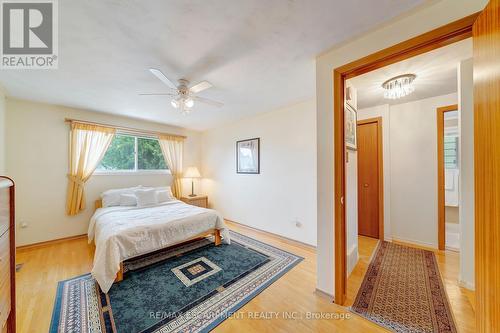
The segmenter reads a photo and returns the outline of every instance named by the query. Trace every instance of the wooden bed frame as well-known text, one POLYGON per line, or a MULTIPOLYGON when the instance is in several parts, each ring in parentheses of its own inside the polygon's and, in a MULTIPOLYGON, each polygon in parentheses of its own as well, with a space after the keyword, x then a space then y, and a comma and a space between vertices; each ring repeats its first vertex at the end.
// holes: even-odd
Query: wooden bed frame
MULTIPOLYGON (((214 242, 215 246, 219 246, 221 243, 221 235, 220 230, 216 229, 212 229, 180 242, 169 245, 167 248, 180 245, 194 240, 205 238, 205 237, 213 235, 214 237, 214 242)), ((123 280, 124 278, 124 267, 123 262, 120 262, 120 269, 117 274, 115 281, 115 282, 119 282, 123 280)), ((95 209, 102 208, 102 200, 96 200, 95 203, 95 209)), ((153 251, 154 252, 158 250, 153 251)))

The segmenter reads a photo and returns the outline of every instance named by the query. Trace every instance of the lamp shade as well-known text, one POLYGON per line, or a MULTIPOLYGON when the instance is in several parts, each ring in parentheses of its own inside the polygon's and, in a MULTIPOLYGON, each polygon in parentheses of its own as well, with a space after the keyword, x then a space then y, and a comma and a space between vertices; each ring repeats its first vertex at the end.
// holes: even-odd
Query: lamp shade
POLYGON ((184 177, 187 178, 199 178, 201 177, 200 173, 196 167, 188 167, 184 173, 184 177))

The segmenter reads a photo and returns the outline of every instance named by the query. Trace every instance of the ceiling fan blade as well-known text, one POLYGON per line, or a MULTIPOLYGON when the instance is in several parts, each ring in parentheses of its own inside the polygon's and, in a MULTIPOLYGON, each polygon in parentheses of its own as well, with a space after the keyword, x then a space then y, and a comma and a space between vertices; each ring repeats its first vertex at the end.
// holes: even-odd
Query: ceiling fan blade
POLYGON ((149 71, 164 83, 168 86, 173 89, 177 89, 176 85, 165 76, 160 70, 152 68, 150 68, 149 71))
POLYGON ((139 93, 140 96, 177 96, 177 94, 173 93, 139 93))
POLYGON ((207 81, 203 81, 196 84, 189 88, 189 90, 193 93, 198 93, 204 90, 211 88, 213 85, 207 81))
POLYGON ((197 96, 194 96, 193 99, 200 102, 211 105, 218 107, 222 107, 224 104, 221 102, 216 101, 209 99, 197 96))

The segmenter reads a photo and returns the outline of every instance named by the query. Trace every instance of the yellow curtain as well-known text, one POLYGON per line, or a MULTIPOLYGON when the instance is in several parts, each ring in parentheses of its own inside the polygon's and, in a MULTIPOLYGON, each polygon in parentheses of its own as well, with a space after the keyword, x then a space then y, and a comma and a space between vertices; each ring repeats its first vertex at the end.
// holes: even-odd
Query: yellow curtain
POLYGON ((182 196, 182 185, 181 181, 182 171, 183 149, 183 138, 174 136, 160 136, 159 141, 166 163, 171 173, 173 178, 171 187, 173 195, 178 199, 182 196))
POLYGON ((85 208, 85 203, 84 186, 102 159, 110 144, 116 131, 115 129, 101 126, 79 123, 71 123, 70 144, 70 161, 68 178, 68 185, 66 211, 68 215, 76 215, 85 208))

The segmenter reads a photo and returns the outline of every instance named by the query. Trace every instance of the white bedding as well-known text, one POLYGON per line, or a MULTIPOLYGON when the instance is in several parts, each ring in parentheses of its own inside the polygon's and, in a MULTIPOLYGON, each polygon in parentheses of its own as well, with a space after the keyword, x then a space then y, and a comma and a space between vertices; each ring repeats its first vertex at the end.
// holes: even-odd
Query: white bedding
POLYGON ((188 205, 180 201, 175 200, 150 207, 122 207, 124 206, 101 208, 97 209, 91 219, 88 232, 89 244, 93 239, 96 246, 92 274, 99 284, 103 292, 107 293, 111 287, 119 270, 119 264, 124 260, 157 250, 181 242, 211 229, 220 229, 225 242, 230 243, 229 233, 221 216, 214 210, 188 205))

